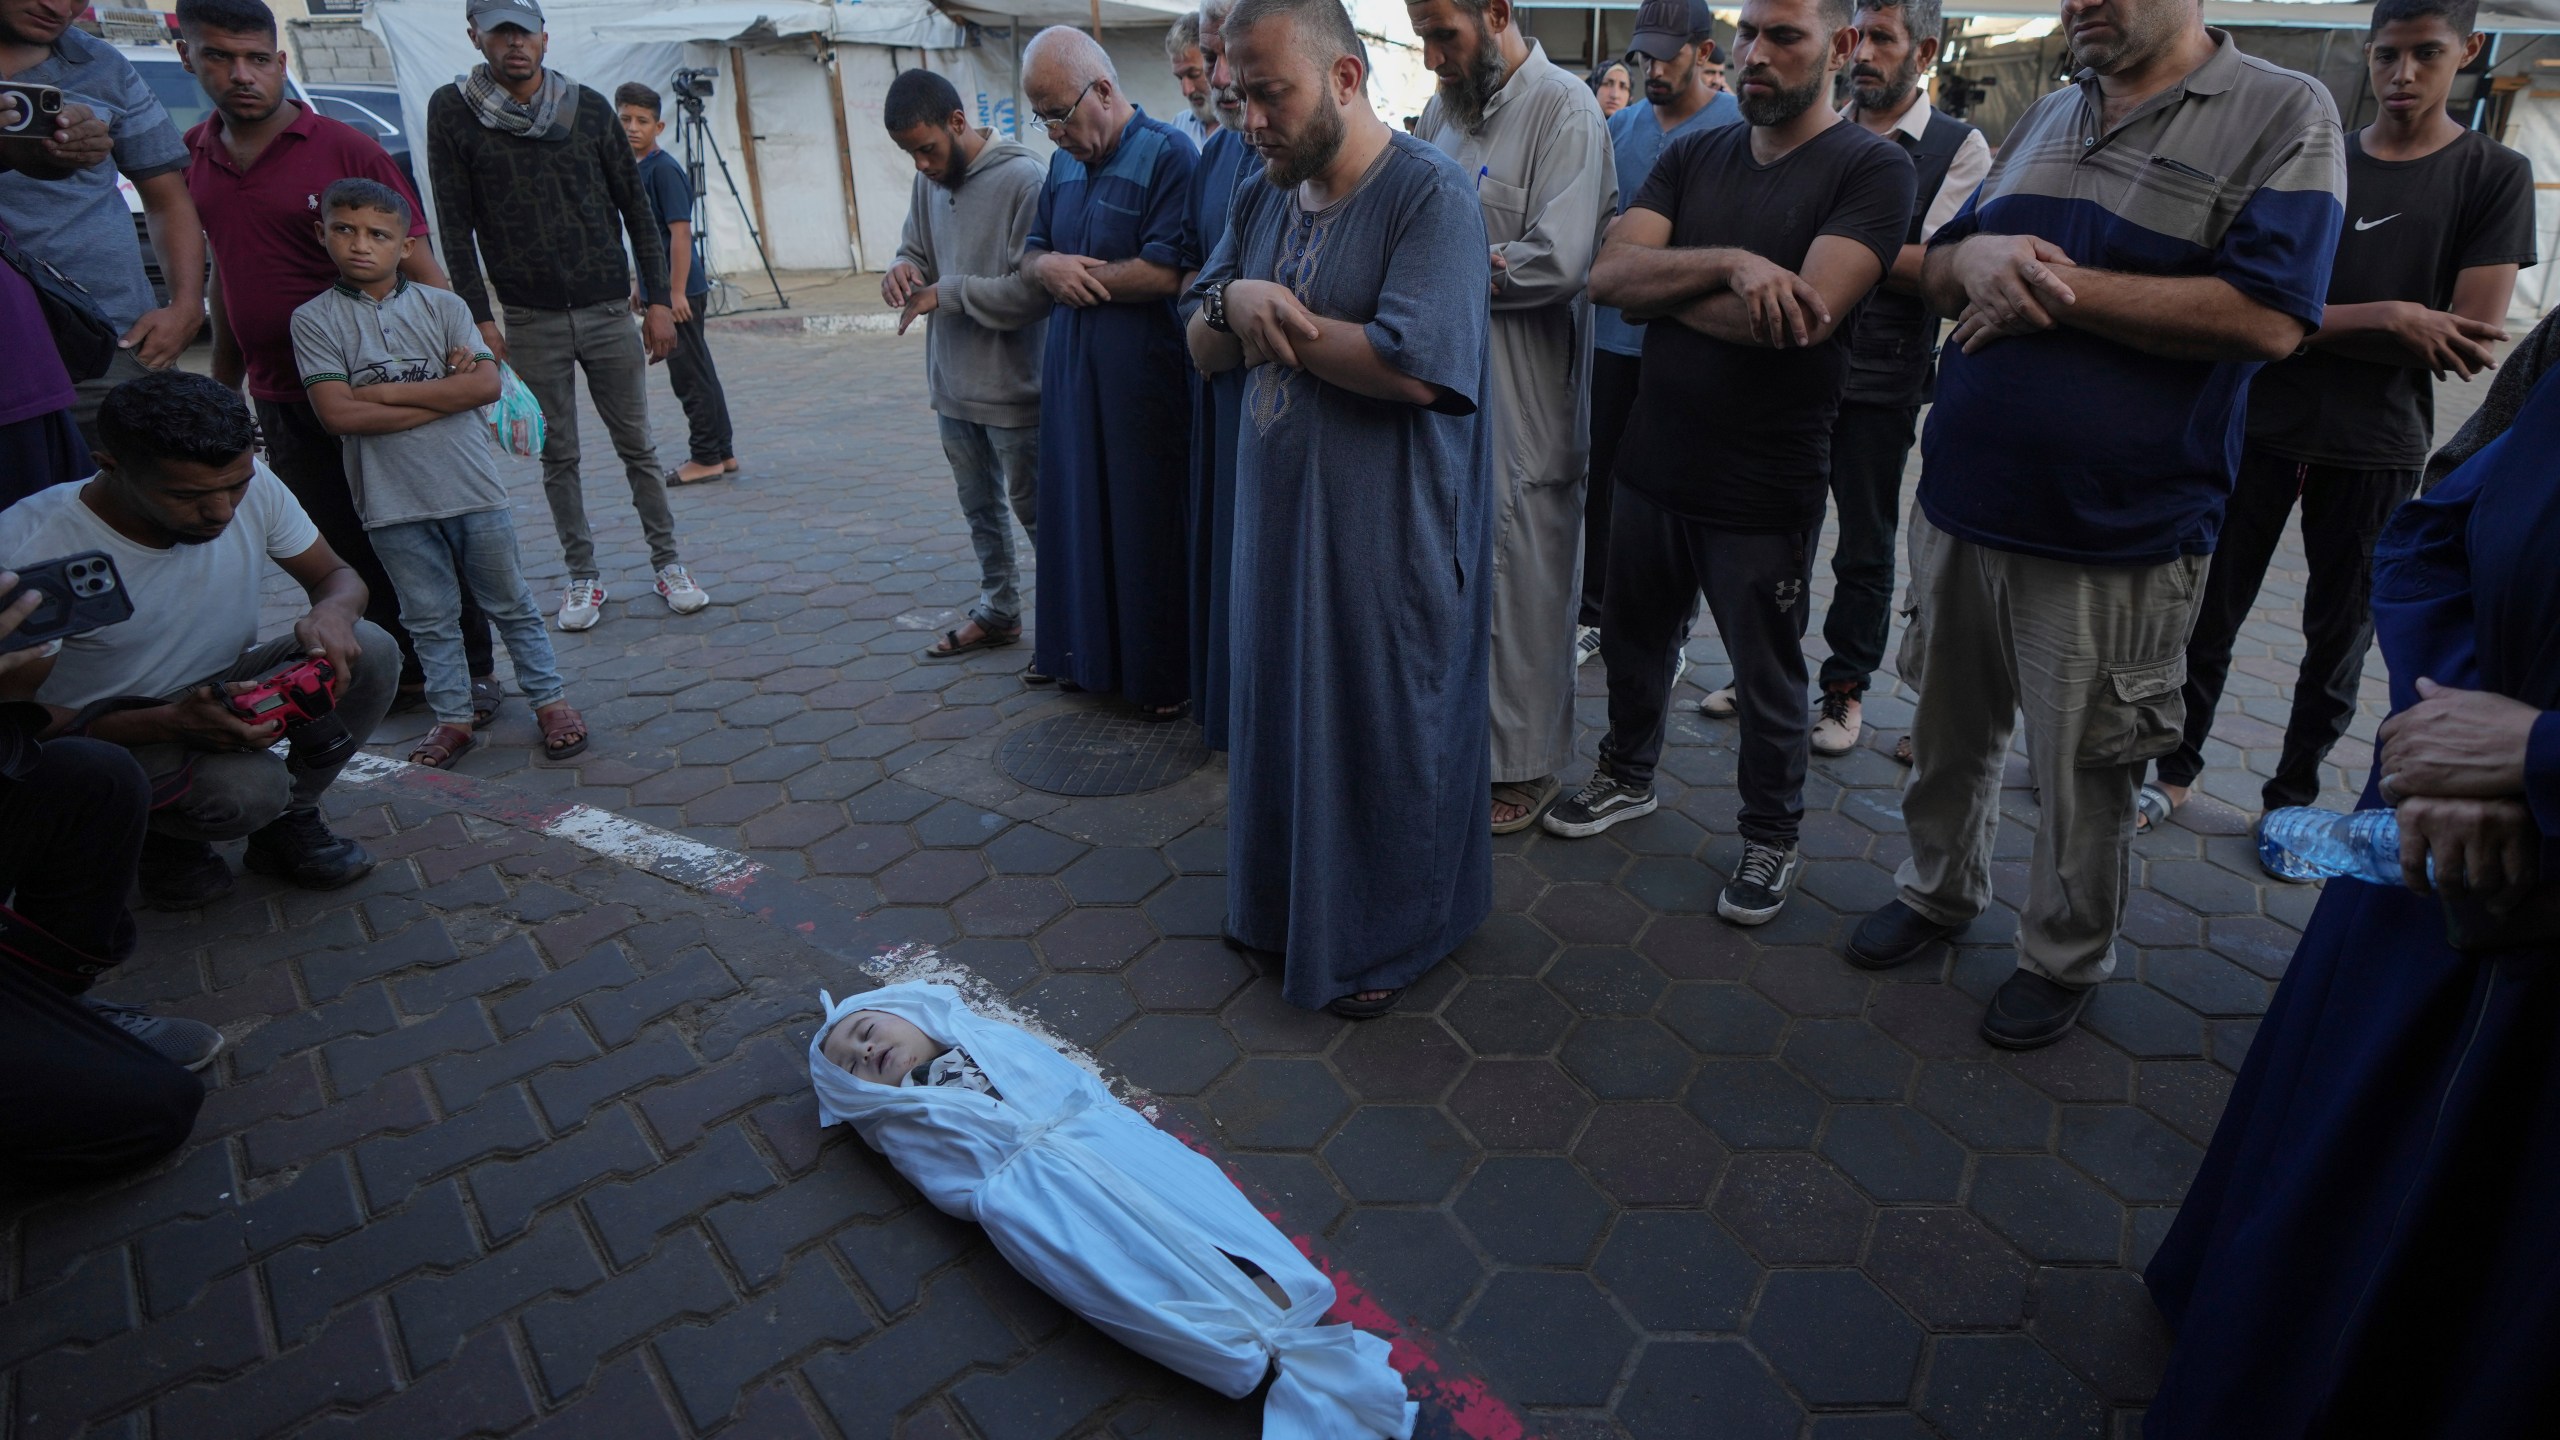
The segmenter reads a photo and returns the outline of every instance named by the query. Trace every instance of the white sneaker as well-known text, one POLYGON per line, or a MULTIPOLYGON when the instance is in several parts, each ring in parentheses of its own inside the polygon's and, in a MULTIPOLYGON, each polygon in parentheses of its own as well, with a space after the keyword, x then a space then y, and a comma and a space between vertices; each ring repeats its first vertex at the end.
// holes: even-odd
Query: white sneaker
POLYGON ((1845 755, 1855 749, 1862 732, 1862 704, 1859 698, 1845 691, 1826 690, 1819 699, 1815 721, 1810 732, 1810 748, 1814 753, 1829 757, 1845 755))
POLYGON ((1691 668, 1691 661, 1684 647, 1677 654, 1675 672, 1671 687, 1676 690, 1691 668))
POLYGON ((1706 693, 1697 706, 1699 712, 1711 718, 1722 719, 1734 719, 1738 714, 1735 686, 1727 685, 1706 693))
POLYGON ((1600 653, 1601 635, 1597 627, 1580 625, 1577 629, 1576 648, 1576 666, 1584 665, 1592 662, 1600 653))
POLYGON ((601 619, 601 608, 607 598, 605 589, 597 576, 573 576, 569 581, 558 616, 558 627, 564 631, 583 631, 593 628, 601 619))
POLYGON ((658 569, 655 589, 665 600, 672 612, 681 615, 695 613, 711 603, 708 594, 692 580, 684 565, 671 564, 658 569))

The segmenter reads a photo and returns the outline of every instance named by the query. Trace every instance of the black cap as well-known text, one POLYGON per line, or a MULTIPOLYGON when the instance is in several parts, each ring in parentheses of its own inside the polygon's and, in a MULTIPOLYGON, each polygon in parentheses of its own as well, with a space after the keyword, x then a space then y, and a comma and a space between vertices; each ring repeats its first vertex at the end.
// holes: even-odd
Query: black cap
POLYGON ((1667 62, 1675 58, 1681 46, 1711 39, 1713 18, 1706 0, 1644 0, 1638 13, 1631 49, 1650 58, 1667 62))

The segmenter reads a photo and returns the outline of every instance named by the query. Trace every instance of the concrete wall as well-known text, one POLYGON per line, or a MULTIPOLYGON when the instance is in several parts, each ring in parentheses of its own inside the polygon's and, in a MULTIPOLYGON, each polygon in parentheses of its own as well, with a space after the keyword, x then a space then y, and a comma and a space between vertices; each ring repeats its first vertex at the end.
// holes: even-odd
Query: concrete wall
POLYGON ((296 72, 305 84, 393 84, 391 61, 378 40, 352 17, 288 19, 285 45, 293 60, 296 72))

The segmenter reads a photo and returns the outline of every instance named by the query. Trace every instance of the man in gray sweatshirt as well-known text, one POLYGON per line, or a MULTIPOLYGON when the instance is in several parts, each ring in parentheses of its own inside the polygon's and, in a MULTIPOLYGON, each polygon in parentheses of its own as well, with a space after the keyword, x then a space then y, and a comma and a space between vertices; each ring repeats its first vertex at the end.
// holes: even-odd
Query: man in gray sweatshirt
POLYGON ((1040 367, 1052 297, 1018 267, 1047 172, 1024 146, 971 125, 951 82, 927 70, 909 70, 895 78, 884 101, 884 121, 892 139, 911 156, 918 171, 898 258, 882 279, 883 300, 901 309, 900 334, 919 316, 931 315, 927 353, 929 394, 981 568, 982 596, 965 623, 922 652, 922 659, 942 660, 1018 642, 1022 628, 1017 553, 1006 513, 1008 501, 1028 540, 1036 535, 1040 367))

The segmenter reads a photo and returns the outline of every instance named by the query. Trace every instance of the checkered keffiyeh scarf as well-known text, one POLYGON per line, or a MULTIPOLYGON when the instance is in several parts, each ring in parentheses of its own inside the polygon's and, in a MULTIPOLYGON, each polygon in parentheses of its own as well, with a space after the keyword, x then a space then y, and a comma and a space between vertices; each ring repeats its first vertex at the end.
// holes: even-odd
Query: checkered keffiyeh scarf
POLYGON ((465 77, 458 88, 480 123, 489 129, 540 140, 560 141, 569 138, 579 88, 559 72, 546 68, 542 72, 542 85, 530 106, 518 103, 504 89, 485 62, 465 77))

